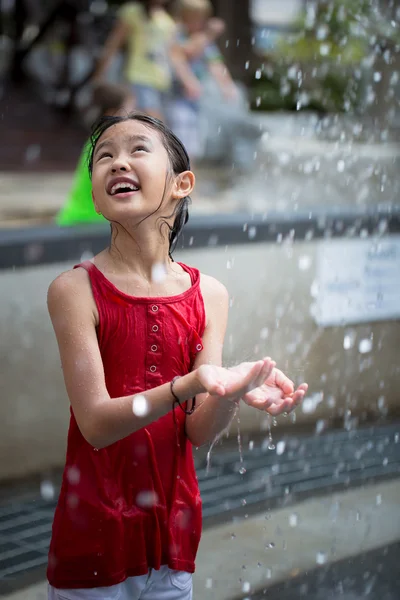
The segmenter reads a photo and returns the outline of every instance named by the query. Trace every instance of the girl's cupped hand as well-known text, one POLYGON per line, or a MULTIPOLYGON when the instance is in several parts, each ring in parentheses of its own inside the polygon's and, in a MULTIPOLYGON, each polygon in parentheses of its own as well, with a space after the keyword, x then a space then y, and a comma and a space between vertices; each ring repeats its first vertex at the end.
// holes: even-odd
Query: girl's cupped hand
POLYGON ((276 363, 271 358, 267 358, 254 362, 244 362, 230 369, 212 365, 201 365, 197 370, 197 377, 203 389, 211 395, 221 396, 229 400, 238 401, 247 394, 263 385, 272 373, 276 363))
POLYGON ((274 416, 291 412, 304 398, 308 388, 306 383, 301 384, 295 389, 294 384, 283 372, 275 368, 276 364, 271 358, 267 357, 259 361, 253 362, 244 362, 232 368, 228 369, 211 365, 203 365, 198 368, 197 376, 205 392, 215 396, 221 396, 229 400, 239 402, 241 398, 247 405, 267 412, 274 416))

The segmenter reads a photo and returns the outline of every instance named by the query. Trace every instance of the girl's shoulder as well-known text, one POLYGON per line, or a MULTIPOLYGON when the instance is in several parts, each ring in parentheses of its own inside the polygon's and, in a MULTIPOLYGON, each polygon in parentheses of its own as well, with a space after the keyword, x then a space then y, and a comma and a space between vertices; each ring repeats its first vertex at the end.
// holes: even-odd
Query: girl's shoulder
POLYGON ((82 267, 65 271, 56 277, 51 283, 48 289, 47 302, 50 313, 64 313, 77 307, 82 311, 81 314, 85 314, 87 308, 88 314, 96 312, 96 310, 88 274, 82 267))
POLYGON ((229 300, 229 296, 228 292, 226 288, 220 281, 213 277, 203 273, 200 273, 200 286, 203 297, 205 301, 218 302, 226 302, 229 300))

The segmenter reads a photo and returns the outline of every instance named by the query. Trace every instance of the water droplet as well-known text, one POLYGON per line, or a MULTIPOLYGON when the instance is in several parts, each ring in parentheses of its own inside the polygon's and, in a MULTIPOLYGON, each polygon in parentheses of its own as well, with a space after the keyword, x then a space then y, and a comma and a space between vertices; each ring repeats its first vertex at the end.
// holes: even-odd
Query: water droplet
POLYGON ((317 40, 321 41, 326 39, 327 38, 329 33, 329 29, 327 25, 321 25, 317 28, 316 35, 317 40))
POLYGON ((25 153, 25 160, 28 162, 33 162, 39 159, 41 154, 41 146, 38 144, 32 144, 27 146, 25 153))
POLYGON ((242 476, 243 475, 246 473, 246 469, 245 467, 241 467, 239 470, 239 472, 242 476))
POLYGON ((155 283, 162 283, 166 278, 167 276, 166 265, 160 262, 152 265, 151 278, 152 282, 155 283))
POLYGON ((267 568, 266 571, 266 577, 267 579, 271 579, 272 575, 272 570, 269 568, 267 568))
POLYGON ((289 517, 289 523, 290 527, 296 527, 298 524, 298 516, 296 513, 292 513, 289 517))
POLYGON ((323 400, 323 392, 319 392, 311 395, 307 397, 303 400, 302 407, 303 413, 307 414, 311 414, 315 411, 317 407, 323 400))
POLYGON ((249 449, 251 452, 254 448, 254 441, 249 441, 249 449))
POLYGON ((250 239, 254 239, 256 237, 257 231, 256 227, 254 226, 250 226, 248 230, 248 238, 250 239))
POLYGON ((53 499, 55 495, 55 491, 54 486, 52 482, 48 480, 45 480, 41 482, 40 487, 40 493, 43 499, 47 501, 49 501, 53 499))
POLYGON ((309 269, 312 263, 311 257, 307 255, 304 255, 300 257, 298 262, 298 266, 300 270, 305 271, 309 269))
POLYGON ((374 81, 376 82, 380 82, 382 79, 382 73, 378 72, 375 72, 373 76, 374 81))
POLYGON ((67 469, 66 476, 69 482, 74 485, 74 484, 78 484, 80 480, 80 472, 78 468, 74 466, 72 466, 67 469))
POLYGON ((244 506, 248 503, 247 502, 246 499, 242 499, 241 501, 241 505, 244 506))
POLYGON ((264 340, 266 340, 268 338, 269 334, 269 329, 265 327, 260 330, 260 338, 264 340))
POLYGON ((251 588, 251 587, 250 583, 246 581, 247 582, 243 582, 242 587, 242 591, 245 593, 249 592, 251 588))
POLYGON ((377 494, 376 497, 376 506, 380 506, 382 503, 382 496, 381 494, 377 494))
POLYGON ((317 552, 316 557, 316 562, 318 565, 322 565, 326 563, 327 561, 327 557, 326 553, 319 551, 321 552, 317 552))
POLYGON ((361 340, 360 340, 359 344, 358 349, 361 354, 369 353, 372 349, 373 345, 373 340, 370 338, 365 338, 361 340))
POLYGON ((233 533, 232 532, 231 537, 232 541, 234 539, 236 539, 236 535, 233 533))
POLYGON ((147 400, 144 395, 138 395, 134 397, 132 405, 132 410, 134 414, 138 417, 143 417, 147 415, 149 411, 149 408, 147 400))
POLYGON ((281 455, 284 453, 286 445, 286 442, 282 440, 283 441, 279 441, 276 446, 276 451, 277 455, 281 455))
POLYGON ((340 172, 344 172, 345 168, 345 162, 343 160, 339 160, 337 164, 337 171, 340 172))
POLYGON ((330 52, 330 44, 324 43, 325 44, 321 44, 319 49, 321 56, 328 56, 330 52))
POLYGON ((317 421, 315 430, 317 435, 318 435, 321 433, 322 433, 326 426, 326 421, 321 419, 317 421))
POLYGON ((255 79, 259 80, 260 78, 261 80, 262 74, 262 73, 260 69, 258 69, 255 74, 255 79))
POLYGON ((212 578, 207 578, 205 584, 206 589, 211 589, 213 586, 213 582, 212 578))
POLYGON ((345 333, 343 343, 343 348, 346 350, 351 349, 354 345, 356 336, 354 331, 350 330, 345 333))
POLYGON ((384 410, 386 407, 386 403, 385 398, 384 396, 380 396, 378 399, 377 404, 380 411, 384 410))
POLYGON ((98 572, 97 574, 97 571, 94 571, 94 575, 97 576, 98 572))
POLYGON ((271 542, 266 545, 266 549, 271 549, 275 548, 275 543, 273 542, 271 542))
POLYGON ((89 250, 85 250, 82 254, 80 258, 80 262, 83 262, 92 260, 94 256, 93 252, 89 250))
POLYGON ((387 466, 388 462, 388 458, 386 457, 383 459, 383 463, 382 461, 383 466, 387 466))
POLYGON ((399 443, 400 437, 399 433, 396 432, 394 436, 394 443, 397 443, 395 444, 399 443))
POLYGON ((139 507, 146 508, 150 508, 156 506, 158 502, 158 497, 157 493, 153 490, 143 490, 137 494, 136 499, 136 503, 139 507))

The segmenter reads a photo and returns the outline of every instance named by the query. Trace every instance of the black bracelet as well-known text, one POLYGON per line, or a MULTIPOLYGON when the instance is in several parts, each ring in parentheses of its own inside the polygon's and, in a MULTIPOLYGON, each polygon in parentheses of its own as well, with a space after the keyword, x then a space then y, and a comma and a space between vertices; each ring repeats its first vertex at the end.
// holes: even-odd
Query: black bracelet
POLYGON ((180 408, 186 415, 192 415, 195 409, 196 398, 195 400, 195 396, 192 401, 192 408, 189 410, 184 409, 181 403, 181 402, 174 392, 173 388, 175 381, 181 377, 179 376, 175 376, 170 383, 170 388, 171 394, 174 398, 173 407, 175 407, 176 402, 180 408))

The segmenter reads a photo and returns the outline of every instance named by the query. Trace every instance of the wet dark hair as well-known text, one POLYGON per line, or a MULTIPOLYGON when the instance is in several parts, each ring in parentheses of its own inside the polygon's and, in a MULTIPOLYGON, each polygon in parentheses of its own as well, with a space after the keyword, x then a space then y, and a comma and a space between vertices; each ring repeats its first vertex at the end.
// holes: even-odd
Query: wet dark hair
MULTIPOLYGON (((108 129, 114 125, 132 120, 142 123, 147 127, 156 131, 159 135, 168 155, 172 172, 177 175, 186 171, 190 171, 191 166, 188 154, 183 144, 178 138, 161 120, 139 112, 134 112, 126 116, 103 116, 98 119, 93 126, 90 139, 91 145, 88 156, 88 166, 90 178, 92 177, 94 153, 98 142, 100 138, 108 129)), ((178 201, 171 215, 160 217, 162 221, 162 225, 166 225, 169 230, 169 253, 170 257, 176 246, 179 238, 185 225, 188 221, 189 217, 189 206, 191 202, 190 196, 187 196, 178 201), (172 226, 166 220, 175 217, 172 226)), ((165 190, 159 206, 152 214, 158 211, 164 200, 165 190)))

